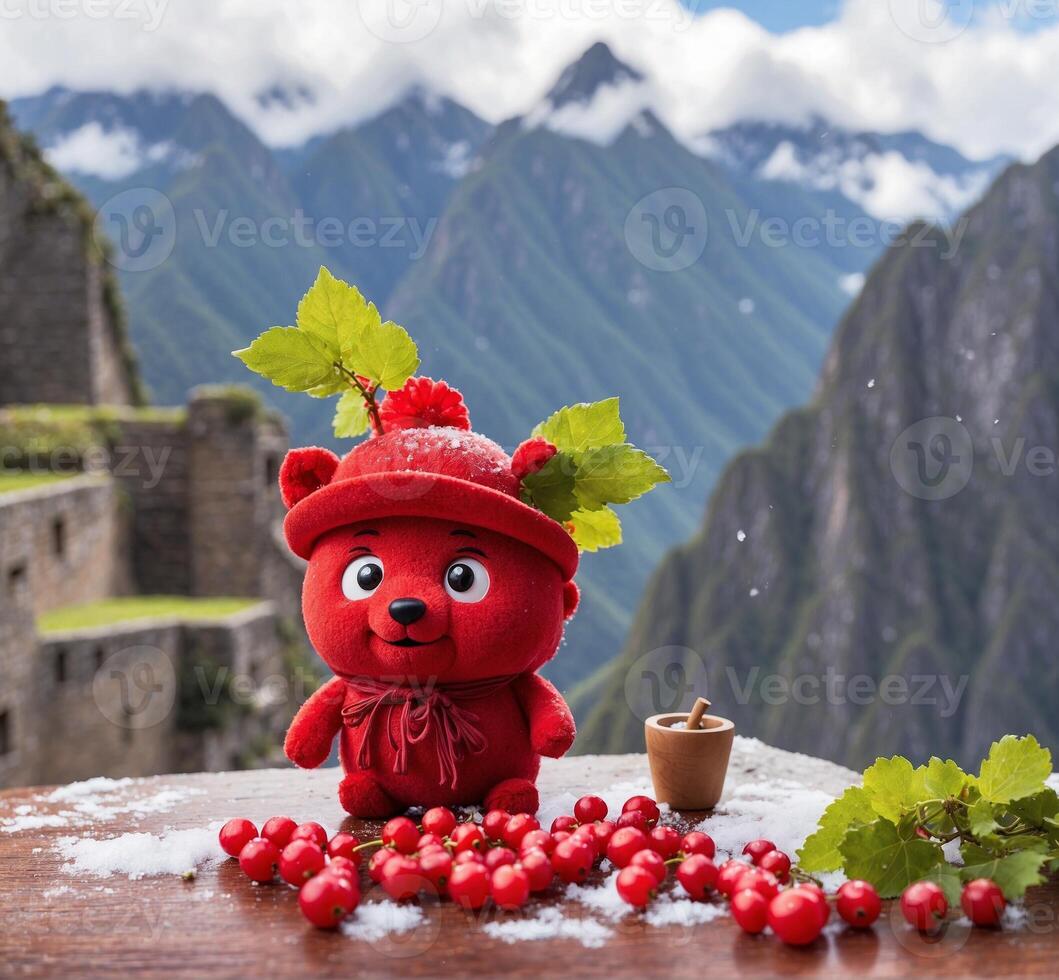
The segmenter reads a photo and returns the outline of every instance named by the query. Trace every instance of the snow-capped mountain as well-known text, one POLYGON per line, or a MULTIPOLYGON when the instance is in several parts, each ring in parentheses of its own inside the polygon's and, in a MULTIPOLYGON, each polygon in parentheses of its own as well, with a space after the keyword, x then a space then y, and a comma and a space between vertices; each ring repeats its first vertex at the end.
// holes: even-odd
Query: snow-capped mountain
POLYGON ((971 160, 952 147, 940 144, 915 131, 888 134, 841 129, 817 118, 802 127, 767 122, 745 121, 711 132, 697 142, 699 149, 735 172, 760 179, 791 182, 814 190, 838 192, 880 220, 904 222, 919 218, 949 222, 978 199, 1011 158, 999 156, 984 160, 971 160))

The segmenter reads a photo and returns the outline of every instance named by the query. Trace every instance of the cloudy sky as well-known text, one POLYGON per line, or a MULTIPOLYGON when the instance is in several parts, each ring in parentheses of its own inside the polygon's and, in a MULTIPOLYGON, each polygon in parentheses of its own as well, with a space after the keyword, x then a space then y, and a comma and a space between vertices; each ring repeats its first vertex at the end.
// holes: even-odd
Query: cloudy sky
POLYGON ((747 116, 797 122, 816 112, 841 125, 887 131, 915 127, 976 157, 1004 151, 1030 158, 1059 141, 1059 0, 747 0, 729 4, 703 0, 571 0, 0 0, 0 96, 34 94, 54 84, 125 91, 142 87, 214 90, 271 144, 289 144, 377 112, 415 82, 451 95, 493 121, 530 110, 565 65, 596 39, 608 40, 618 55, 652 76, 658 113, 679 133, 688 137, 747 116), (253 96, 275 85, 313 93, 311 102, 292 109, 263 109, 253 96))

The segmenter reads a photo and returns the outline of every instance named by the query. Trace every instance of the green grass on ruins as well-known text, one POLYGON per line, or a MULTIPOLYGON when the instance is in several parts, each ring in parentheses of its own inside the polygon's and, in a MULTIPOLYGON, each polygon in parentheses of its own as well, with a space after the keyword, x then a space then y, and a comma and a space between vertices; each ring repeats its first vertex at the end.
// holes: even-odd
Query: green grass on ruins
POLYGON ((57 609, 38 617, 38 629, 44 633, 99 627, 117 623, 149 618, 221 619, 255 605, 262 600, 251 598, 215 597, 204 598, 183 596, 151 595, 112 598, 86 604, 57 609))
POLYGON ((0 495, 7 493, 29 489, 56 483, 68 478, 70 474, 38 473, 23 471, 0 472, 0 495))

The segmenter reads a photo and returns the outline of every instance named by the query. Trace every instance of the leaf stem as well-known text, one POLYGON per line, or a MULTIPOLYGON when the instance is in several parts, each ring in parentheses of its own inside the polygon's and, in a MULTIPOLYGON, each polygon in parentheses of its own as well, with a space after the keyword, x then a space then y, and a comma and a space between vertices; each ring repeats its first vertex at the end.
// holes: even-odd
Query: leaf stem
POLYGON ((335 361, 334 365, 347 380, 352 388, 361 394, 364 400, 369 416, 374 435, 381 436, 384 432, 378 405, 375 399, 375 395, 378 389, 378 384, 373 382, 366 387, 355 373, 348 370, 341 362, 335 361))

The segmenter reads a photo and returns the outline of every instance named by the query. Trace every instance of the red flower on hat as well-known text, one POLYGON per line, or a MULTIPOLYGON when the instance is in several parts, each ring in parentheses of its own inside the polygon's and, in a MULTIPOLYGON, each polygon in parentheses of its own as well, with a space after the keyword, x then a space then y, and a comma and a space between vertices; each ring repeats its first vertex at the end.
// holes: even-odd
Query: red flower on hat
POLYGON ((443 381, 435 381, 428 377, 413 377, 399 390, 388 393, 378 410, 385 431, 439 426, 467 430, 471 428, 469 414, 460 392, 443 381))
POLYGON ((557 453, 557 447, 542 437, 535 437, 526 440, 519 445, 512 458, 511 470, 520 481, 543 468, 546 464, 557 453))

